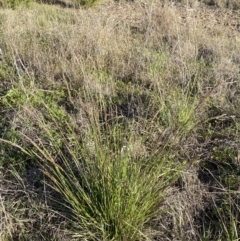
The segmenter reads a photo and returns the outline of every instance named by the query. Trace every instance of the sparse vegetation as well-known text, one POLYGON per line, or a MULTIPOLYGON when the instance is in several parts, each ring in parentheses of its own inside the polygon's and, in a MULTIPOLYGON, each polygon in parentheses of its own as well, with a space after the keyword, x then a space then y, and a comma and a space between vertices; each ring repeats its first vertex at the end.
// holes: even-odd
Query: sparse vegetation
MULTIPOLYGON (((240 18, 238 1, 190 1, 181 1, 100 3, 93 8, 81 9, 75 1, 60 5, 50 5, 33 2, 28 7, 2 4, 13 9, 0 9, 0 121, 0 240, 6 241, 21 240, 50 240, 54 241, 91 240, 108 241, 167 240, 208 240, 224 240, 235 241, 240 239, 240 183, 240 148, 239 143, 240 111, 240 42, 239 27, 237 23, 240 18)), ((95 2, 80 2, 80 5, 91 5, 95 2)))

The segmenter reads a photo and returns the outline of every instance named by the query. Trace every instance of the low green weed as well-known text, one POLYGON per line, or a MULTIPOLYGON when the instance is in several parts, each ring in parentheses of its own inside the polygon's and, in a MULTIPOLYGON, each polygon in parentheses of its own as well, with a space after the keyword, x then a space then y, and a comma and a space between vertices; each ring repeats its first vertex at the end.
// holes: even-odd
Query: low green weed
MULTIPOLYGON (((34 127, 34 123, 24 114, 24 108, 33 108, 38 110, 44 112, 44 107, 46 103, 57 118, 59 123, 63 123, 67 121, 67 117, 63 110, 59 107, 57 103, 60 102, 64 95, 63 91, 46 91, 37 89, 30 86, 26 81, 25 86, 19 85, 18 87, 14 87, 7 90, 1 98, 0 103, 2 107, 8 114, 2 120, 1 126, 2 132, 0 137, 8 141, 8 143, 1 143, 2 157, 0 161, 1 166, 14 167, 18 166, 18 170, 24 170, 28 162, 29 158, 25 154, 18 150, 13 146, 9 145, 9 143, 14 143, 23 145, 20 137, 18 133, 20 129, 24 128, 27 133, 32 136, 41 135, 40 130, 34 127), (13 117, 12 114, 13 112, 17 113, 21 112, 22 114, 18 116, 13 117)), ((45 141, 49 143, 52 141, 47 138, 49 137, 43 134, 42 137, 45 141)), ((46 120, 52 117, 46 116, 41 117, 46 120)), ((54 127, 51 131, 57 136, 58 133, 54 132, 54 127)))

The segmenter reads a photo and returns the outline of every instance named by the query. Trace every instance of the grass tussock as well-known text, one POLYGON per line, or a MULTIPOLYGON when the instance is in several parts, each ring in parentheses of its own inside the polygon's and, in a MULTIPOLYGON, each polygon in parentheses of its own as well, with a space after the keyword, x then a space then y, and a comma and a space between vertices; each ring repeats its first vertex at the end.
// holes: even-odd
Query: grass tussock
POLYGON ((239 154, 239 87, 239 57, 240 51, 238 26, 234 24, 237 18, 237 12, 232 13, 236 18, 231 20, 228 9, 218 10, 224 16, 218 23, 219 17, 210 7, 195 7, 190 12, 184 7, 154 2, 144 3, 106 3, 90 9, 65 8, 33 3, 30 7, 13 10, 5 9, 0 11, 0 46, 1 50, 0 63, 0 141, 0 240, 118 240, 122 241, 157 240, 239 240, 239 173, 240 169, 239 154), (217 21, 209 22, 209 18, 217 21))

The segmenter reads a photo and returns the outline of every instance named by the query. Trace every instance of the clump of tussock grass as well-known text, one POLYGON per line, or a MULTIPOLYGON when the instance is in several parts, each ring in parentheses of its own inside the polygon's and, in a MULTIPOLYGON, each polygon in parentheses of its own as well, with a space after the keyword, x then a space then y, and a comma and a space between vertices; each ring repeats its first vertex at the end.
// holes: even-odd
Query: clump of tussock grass
MULTIPOLYGON (((142 235, 144 224, 157 214, 157 207, 161 199, 164 190, 175 177, 178 171, 176 166, 172 166, 166 159, 167 157, 157 153, 149 159, 145 157, 139 157, 135 160, 133 156, 129 156, 128 151, 118 145, 125 134, 126 129, 120 130, 115 125, 109 135, 101 134, 101 127, 96 123, 90 123, 90 130, 85 133, 93 139, 93 143, 94 153, 88 154, 89 148, 85 148, 86 142, 79 146, 78 141, 70 129, 70 134, 73 142, 71 147, 64 139, 63 147, 68 154, 60 150, 58 154, 61 164, 58 164, 55 159, 42 144, 35 144, 32 140, 28 140, 37 148, 35 154, 39 155, 45 173, 51 181, 53 188, 62 195, 67 207, 72 211, 75 231, 74 236, 96 240, 101 239, 136 240, 136 238, 142 235), (75 147, 79 153, 74 152, 75 147)), ((53 141, 53 148, 59 148, 53 141)), ((65 135, 68 131, 61 134, 65 135)), ((49 137, 53 140, 54 137, 49 137)))
MULTIPOLYGON (((134 138, 146 138, 154 133, 147 133, 144 137, 128 135, 134 131, 126 125, 122 126, 124 122, 118 121, 119 117, 111 113, 111 124, 99 122, 97 109, 91 108, 93 112, 87 112, 86 116, 89 118, 89 128, 83 136, 75 132, 71 125, 60 119, 60 113, 54 111, 52 104, 43 99, 37 106, 39 111, 35 113, 27 108, 28 105, 35 107, 36 91, 28 93, 28 101, 17 103, 23 114, 26 110, 26 115, 33 123, 38 134, 38 138, 29 136, 28 131, 22 134, 25 143, 24 148, 19 146, 22 151, 36 157, 39 161, 44 173, 49 177, 52 188, 61 194, 67 206, 73 214, 73 220, 78 223, 74 237, 88 237, 94 239, 108 239, 115 238, 121 240, 125 238, 135 240, 138 236, 142 236, 143 225, 156 215, 158 206, 164 190, 177 176, 179 169, 174 162, 170 161, 172 157, 164 150, 164 146, 157 150, 158 145, 149 150, 149 154, 135 155, 134 144, 134 138), (89 137, 93 145, 93 151, 89 152, 89 137), (78 228, 79 223, 84 226, 84 230, 78 228), (29 95, 34 95, 32 100, 29 95), (126 137, 126 143, 122 142, 126 137), (87 140, 83 139, 86 134, 87 140)), ((166 142, 167 149, 173 144, 166 142)), ((19 124, 22 118, 19 116, 19 124)), ((148 126, 145 130, 150 131, 148 126)))

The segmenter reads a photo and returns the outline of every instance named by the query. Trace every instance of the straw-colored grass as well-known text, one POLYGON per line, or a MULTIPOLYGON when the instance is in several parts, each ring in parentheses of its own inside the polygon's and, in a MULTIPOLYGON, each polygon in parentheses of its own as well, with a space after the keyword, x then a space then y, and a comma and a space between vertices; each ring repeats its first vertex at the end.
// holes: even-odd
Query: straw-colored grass
POLYGON ((114 240, 126 241, 151 240, 237 240, 239 236, 239 125, 240 91, 239 73, 240 53, 238 21, 239 17, 238 2, 233 2, 216 1, 212 2, 186 1, 138 2, 102 3, 92 8, 74 8, 75 2, 66 7, 33 3, 27 7, 0 10, 0 81, 0 240, 99 240, 103 241, 114 240))

